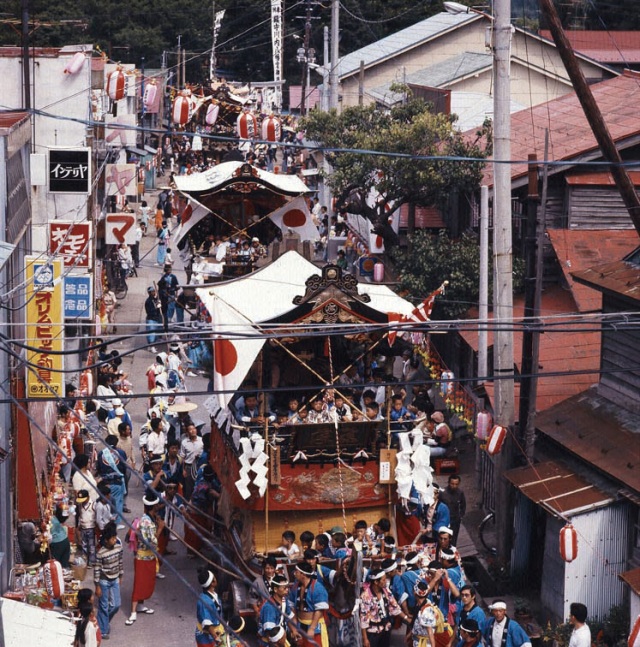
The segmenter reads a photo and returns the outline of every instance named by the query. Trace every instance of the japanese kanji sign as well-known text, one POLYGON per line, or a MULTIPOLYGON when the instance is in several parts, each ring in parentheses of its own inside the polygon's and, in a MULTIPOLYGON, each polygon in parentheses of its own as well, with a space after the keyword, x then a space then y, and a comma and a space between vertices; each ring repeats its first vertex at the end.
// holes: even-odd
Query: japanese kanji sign
POLYGON ((105 142, 108 147, 118 147, 135 146, 137 130, 136 114, 123 114, 116 117, 105 115, 105 142))
POLYGON ((63 388, 63 355, 54 353, 63 351, 64 333, 64 323, 62 314, 63 286, 60 280, 63 266, 61 260, 48 261, 45 257, 27 256, 25 260, 26 266, 26 301, 27 345, 34 350, 27 350, 27 397, 32 398, 60 396, 64 394, 63 388))
POLYGON ((106 182, 106 187, 105 191, 108 196, 116 195, 123 196, 136 196, 138 191, 136 164, 107 164, 105 176, 106 182))
POLYGON ((135 214, 127 213, 112 213, 106 215, 105 241, 107 245, 117 245, 123 242, 129 245, 135 244, 135 214))
POLYGON ((92 305, 93 301, 92 297, 91 276, 66 276, 64 280, 64 314, 65 318, 82 319, 92 319, 92 305))
POLYGON ((49 233, 49 251, 52 256, 59 254, 65 265, 84 268, 88 268, 90 264, 91 240, 91 222, 78 222, 52 221, 48 223, 49 233))
POLYGON ((91 194, 91 148, 57 149, 51 148, 48 153, 49 158, 48 167, 48 184, 50 193, 68 193, 91 194))

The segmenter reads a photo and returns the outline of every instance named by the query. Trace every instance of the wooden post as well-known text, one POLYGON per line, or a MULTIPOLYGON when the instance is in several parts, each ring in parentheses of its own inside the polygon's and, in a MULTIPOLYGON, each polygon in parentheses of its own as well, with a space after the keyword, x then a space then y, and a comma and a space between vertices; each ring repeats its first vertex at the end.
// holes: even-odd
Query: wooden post
POLYGON ((362 59, 360 62, 359 73, 358 96, 358 105, 361 106, 364 104, 364 62, 362 59))

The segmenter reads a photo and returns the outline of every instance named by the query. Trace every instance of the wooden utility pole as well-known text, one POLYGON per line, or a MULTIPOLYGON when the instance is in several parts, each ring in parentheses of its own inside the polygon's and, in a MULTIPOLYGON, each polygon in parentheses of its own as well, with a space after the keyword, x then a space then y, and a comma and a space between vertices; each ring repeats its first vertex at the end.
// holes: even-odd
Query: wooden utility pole
POLYGON ((339 77, 338 72, 339 50, 339 18, 340 0, 332 0, 331 11, 331 59, 329 79, 330 90, 329 109, 338 109, 338 95, 339 77))
POLYGON ((28 112, 31 108, 31 92, 30 67, 31 63, 29 53, 29 0, 21 0, 21 37, 22 55, 23 89, 23 109, 28 112))
POLYGON ((620 155, 576 58, 569 41, 562 27, 559 17, 552 0, 540 0, 540 4, 543 14, 546 19, 554 41, 594 135, 605 159, 611 163, 610 170, 636 230, 640 235, 640 202, 634 186, 622 162, 620 155))

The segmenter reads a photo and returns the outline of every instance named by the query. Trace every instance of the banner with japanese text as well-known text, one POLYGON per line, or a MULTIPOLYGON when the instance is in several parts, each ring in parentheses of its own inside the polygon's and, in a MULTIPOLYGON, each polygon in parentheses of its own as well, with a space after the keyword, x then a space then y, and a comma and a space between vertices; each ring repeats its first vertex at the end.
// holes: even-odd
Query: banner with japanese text
POLYGON ((40 398, 64 395, 63 355, 57 353, 63 351, 64 336, 62 262, 58 260, 50 260, 46 257, 26 256, 26 341, 29 348, 27 352, 27 398, 40 398))
POLYGON ((79 222, 57 221, 50 221, 48 225, 49 231, 49 252, 52 256, 60 255, 66 267, 90 268, 91 238, 91 223, 86 221, 79 222))

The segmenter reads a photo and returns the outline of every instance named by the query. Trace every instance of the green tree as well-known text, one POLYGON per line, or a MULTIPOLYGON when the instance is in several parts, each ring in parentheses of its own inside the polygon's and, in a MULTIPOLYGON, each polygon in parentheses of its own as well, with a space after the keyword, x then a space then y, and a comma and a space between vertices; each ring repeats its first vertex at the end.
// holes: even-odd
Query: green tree
MULTIPOLYGON (((480 251, 477 237, 471 234, 465 234, 459 239, 451 239, 446 231, 442 229, 436 236, 424 230, 415 233, 412 238, 411 250, 396 257, 395 262, 401 287, 417 299, 423 299, 440 286, 445 280, 449 281, 445 296, 436 300, 432 320, 458 319, 473 306, 478 304, 479 293, 480 251)), ((524 264, 521 259, 513 258, 514 291, 519 292, 523 289, 524 264)), ((491 302, 492 285, 490 281, 489 290, 489 302, 491 302)))

